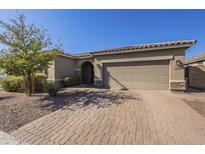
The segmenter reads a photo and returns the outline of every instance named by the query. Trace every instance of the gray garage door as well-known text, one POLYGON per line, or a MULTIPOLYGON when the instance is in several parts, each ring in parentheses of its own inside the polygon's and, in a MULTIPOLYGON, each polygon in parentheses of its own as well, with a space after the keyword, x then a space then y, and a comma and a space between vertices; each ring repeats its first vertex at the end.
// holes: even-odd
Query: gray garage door
POLYGON ((113 88, 128 89, 143 89, 164 90, 168 90, 169 88, 169 61, 150 61, 148 62, 142 62, 122 63, 118 63, 104 64, 103 67, 103 82, 105 87, 113 88))

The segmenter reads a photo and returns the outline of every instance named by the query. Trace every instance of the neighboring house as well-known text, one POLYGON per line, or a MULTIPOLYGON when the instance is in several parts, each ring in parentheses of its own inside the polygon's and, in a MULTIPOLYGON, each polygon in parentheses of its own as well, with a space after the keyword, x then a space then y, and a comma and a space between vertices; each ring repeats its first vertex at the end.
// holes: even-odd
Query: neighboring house
POLYGON ((205 52, 203 52, 199 54, 191 58, 190 58, 185 61, 185 66, 197 66, 202 65, 200 66, 205 66, 205 52))
POLYGON ((201 53, 193 57, 186 60, 185 63, 185 76, 187 80, 188 86, 193 88, 204 89, 205 89, 205 52, 201 53))
POLYGON ((63 54, 59 55, 53 63, 48 70, 48 80, 59 81, 63 80, 66 75, 75 75, 79 76, 82 84, 93 84, 98 87, 112 88, 125 89, 143 89, 166 90, 185 90, 186 87, 184 75, 184 70, 185 50, 195 44, 197 42, 194 40, 184 40, 180 41, 166 42, 146 44, 136 45, 126 47, 116 48, 71 55, 63 54))

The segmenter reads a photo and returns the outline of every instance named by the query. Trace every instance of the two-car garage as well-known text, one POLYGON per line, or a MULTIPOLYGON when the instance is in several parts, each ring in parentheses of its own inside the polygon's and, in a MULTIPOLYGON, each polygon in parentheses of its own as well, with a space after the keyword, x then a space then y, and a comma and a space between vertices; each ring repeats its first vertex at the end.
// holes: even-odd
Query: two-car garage
POLYGON ((169 61, 167 60, 163 60, 161 61, 154 61, 134 62, 113 63, 108 63, 103 65, 103 83, 105 87, 113 88, 128 89, 140 89, 147 90, 145 89, 164 90, 169 90, 169 61))

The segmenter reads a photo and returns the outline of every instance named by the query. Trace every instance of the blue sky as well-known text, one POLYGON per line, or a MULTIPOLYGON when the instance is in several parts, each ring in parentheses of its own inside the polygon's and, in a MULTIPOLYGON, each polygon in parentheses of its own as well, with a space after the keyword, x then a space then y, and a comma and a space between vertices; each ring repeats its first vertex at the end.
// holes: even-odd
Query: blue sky
MULTIPOLYGON (((96 50, 110 48, 139 44, 144 43, 152 43, 156 42, 189 39, 196 39, 198 44, 187 50, 186 55, 188 58, 200 52, 205 51, 205 10, 18 10, 22 13, 24 13, 29 23, 35 23, 39 26, 42 26, 50 32, 53 42, 57 42, 60 38, 64 51, 72 54, 96 50)), ((0 19, 3 20, 16 16, 16 10, 0 10, 0 19)))

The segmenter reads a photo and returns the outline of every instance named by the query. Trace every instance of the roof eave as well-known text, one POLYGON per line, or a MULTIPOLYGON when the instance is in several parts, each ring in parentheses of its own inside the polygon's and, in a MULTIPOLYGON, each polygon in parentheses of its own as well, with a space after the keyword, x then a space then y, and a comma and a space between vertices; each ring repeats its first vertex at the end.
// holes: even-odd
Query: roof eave
POLYGON ((205 61, 205 58, 201 58, 201 59, 191 61, 185 62, 186 65, 195 63, 203 61, 205 61))
POLYGON ((118 54, 126 53, 141 52, 153 50, 159 50, 172 49, 177 48, 175 49, 180 48, 189 48, 193 46, 195 44, 185 44, 183 45, 170 46, 158 47, 151 48, 139 49, 125 49, 121 51, 115 52, 117 51, 112 51, 108 52, 110 51, 106 52, 106 51, 102 53, 103 52, 99 53, 101 52, 97 53, 92 53, 93 56, 103 55, 118 54))
POLYGON ((59 54, 59 56, 61 56, 69 58, 76 59, 76 57, 71 55, 63 54, 59 54))
POLYGON ((88 52, 88 53, 82 55, 82 54, 77 55, 59 54, 62 56, 74 59, 81 59, 92 58, 93 56, 104 55, 120 54, 127 53, 140 52, 156 50, 173 49, 182 48, 186 48, 186 49, 194 45, 197 41, 195 40, 182 40, 184 41, 179 41, 165 42, 149 44, 144 44, 133 46, 117 48, 109 49, 105 50, 101 50, 92 52, 88 52))

